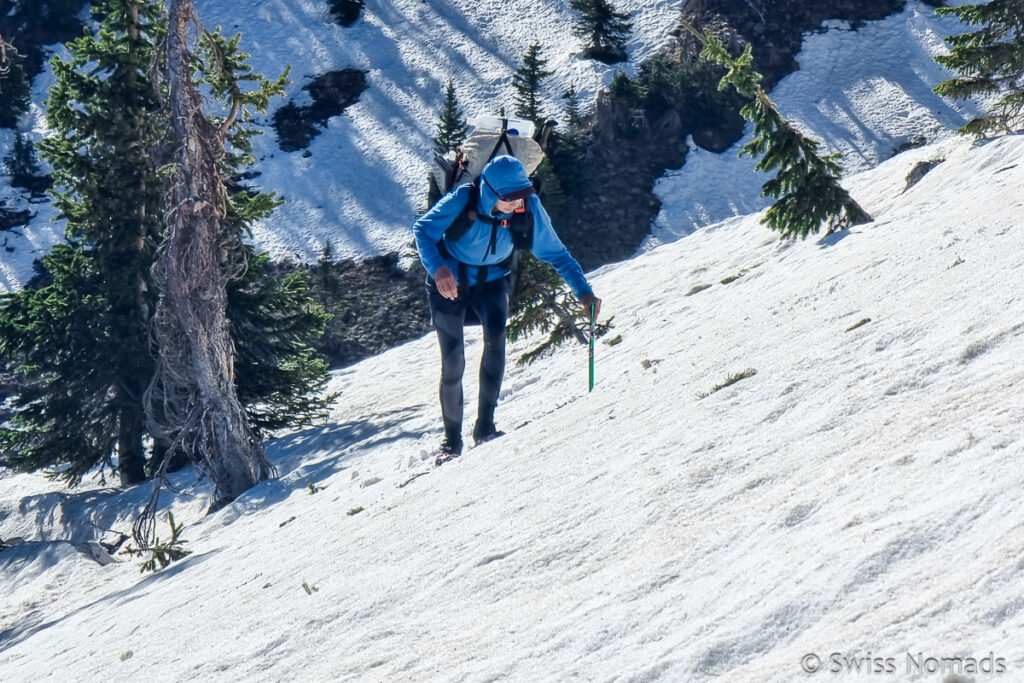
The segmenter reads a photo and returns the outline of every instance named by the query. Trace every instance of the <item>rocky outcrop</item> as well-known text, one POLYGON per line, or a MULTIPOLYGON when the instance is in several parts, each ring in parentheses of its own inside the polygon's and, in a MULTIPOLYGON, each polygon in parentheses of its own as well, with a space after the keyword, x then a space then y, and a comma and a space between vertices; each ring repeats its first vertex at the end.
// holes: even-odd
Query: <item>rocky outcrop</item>
POLYGON ((946 160, 943 157, 938 159, 921 161, 916 164, 907 175, 905 179, 905 183, 904 192, 908 190, 922 180, 924 176, 940 164, 946 160))
MULTIPOLYGON (((661 206, 653 191, 654 182, 668 170, 678 168, 685 162, 688 135, 697 146, 719 153, 741 139, 744 123, 737 112, 741 102, 726 103, 715 93, 714 81, 708 80, 687 94, 673 92, 668 95, 653 90, 664 76, 650 73, 654 68, 666 73, 693 59, 700 50, 696 40, 681 28, 663 54, 641 68, 634 85, 601 93, 591 116, 586 161, 592 181, 583 192, 568 198, 557 227, 561 236, 586 270, 630 257, 645 237, 661 206)), ((806 32, 820 30, 825 20, 847 20, 853 29, 869 20, 878 20, 903 9, 905 0, 689 0, 685 9, 690 22, 718 36, 737 52, 745 42, 753 44, 754 68, 764 75, 763 85, 769 90, 782 78, 800 67, 796 59, 806 32)))
POLYGON ((26 209, 14 210, 0 207, 0 231, 7 231, 13 228, 27 225, 35 214, 26 209))
POLYGON ((328 0, 330 13, 335 22, 342 26, 350 26, 358 20, 364 7, 364 0, 328 0))
POLYGON ((822 30, 822 22, 833 20, 847 20, 854 30, 866 21, 882 19, 905 8, 905 0, 690 0, 686 4, 686 12, 700 26, 706 21, 724 20, 738 38, 753 45, 754 68, 765 76, 764 87, 769 90, 786 75, 799 68, 796 56, 800 51, 804 33, 822 30))
POLYGON ((360 95, 367 87, 366 72, 358 69, 349 68, 320 74, 309 84, 303 87, 311 96, 314 104, 306 106, 298 106, 291 102, 278 109, 273 116, 273 125, 277 133, 280 148, 287 153, 306 148, 331 117, 339 115, 349 106, 357 101, 360 95))

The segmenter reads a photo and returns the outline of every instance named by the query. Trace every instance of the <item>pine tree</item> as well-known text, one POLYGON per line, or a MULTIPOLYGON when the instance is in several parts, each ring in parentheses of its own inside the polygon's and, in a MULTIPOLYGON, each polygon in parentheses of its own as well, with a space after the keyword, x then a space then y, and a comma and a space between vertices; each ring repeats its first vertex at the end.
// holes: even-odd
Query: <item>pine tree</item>
POLYGON ((937 94, 958 99, 1001 95, 986 116, 973 120, 961 128, 961 132, 981 136, 994 132, 1011 132, 1024 128, 1024 0, 992 0, 988 3, 936 8, 939 15, 954 15, 968 25, 982 27, 977 30, 944 39, 951 47, 950 54, 935 57, 938 63, 951 69, 963 77, 945 80, 934 89, 937 94))
POLYGON ((610 0, 571 0, 570 7, 580 14, 574 23, 573 34, 588 42, 584 56, 610 64, 626 60, 626 38, 632 26, 628 14, 616 11, 610 0))
POLYGON ((819 231, 822 224, 827 222, 829 233, 873 220, 839 184, 841 172, 838 162, 839 154, 817 155, 818 143, 804 135, 789 121, 784 118, 759 84, 763 76, 750 68, 753 60, 751 47, 748 43, 739 57, 733 58, 721 41, 712 36, 705 36, 683 19, 682 25, 704 45, 700 58, 712 61, 730 69, 718 84, 720 90, 732 85, 738 93, 752 100, 741 111, 742 116, 755 124, 755 139, 745 145, 739 154, 760 158, 755 166, 757 170, 770 171, 778 168, 777 175, 763 185, 762 196, 771 196, 777 200, 768 210, 761 222, 780 233, 783 239, 804 238, 819 231))
POLYGON ((41 173, 41 169, 36 158, 34 143, 19 131, 15 135, 12 153, 4 159, 4 170, 11 177, 17 179, 37 176, 41 173))
POLYGON ((553 73, 544 69, 548 61, 541 56, 542 49, 539 43, 533 43, 529 47, 527 52, 524 56, 522 65, 513 75, 513 86, 516 92, 514 99, 516 115, 532 121, 540 128, 544 117, 540 108, 540 89, 542 80, 553 73))
POLYGON ((561 224, 566 203, 571 202, 571 198, 581 196, 592 183, 591 164, 587 163, 588 134, 578 93, 573 82, 565 95, 564 116, 567 126, 563 128, 556 128, 551 135, 545 159, 539 170, 543 183, 545 206, 556 225, 561 224))
POLYGON ((47 180, 41 175, 42 170, 36 158, 35 147, 32 141, 20 133, 16 132, 12 151, 10 155, 3 160, 4 170, 6 174, 10 176, 12 185, 30 190, 34 190, 45 183, 39 182, 47 180))
POLYGON ((144 431, 141 398, 152 372, 147 325, 155 302, 149 284, 149 269, 161 230, 161 188, 157 176, 164 145, 160 93, 148 73, 164 34, 160 4, 154 0, 106 0, 94 4, 94 10, 103 20, 100 31, 69 43, 70 60, 51 59, 55 79, 47 103, 47 123, 54 133, 40 142, 39 149, 52 168, 56 186, 52 203, 66 221, 65 232, 71 243, 54 250, 42 263, 53 282, 37 291, 29 290, 7 297, 0 308, 0 327, 6 340, 4 357, 17 363, 22 384, 15 400, 14 426, 3 433, 3 448, 12 452, 11 462, 22 469, 57 466, 63 479, 73 485, 93 467, 110 465, 116 452, 121 484, 130 484, 145 478, 144 431))
POLYGON ((315 352, 312 343, 322 337, 330 315, 313 303, 308 273, 302 269, 279 279, 269 270, 269 254, 255 252, 247 246, 247 267, 240 280, 229 284, 227 306, 231 335, 236 347, 234 367, 239 400, 245 409, 250 424, 259 438, 265 438, 284 428, 309 424, 326 419, 326 408, 335 396, 323 394, 329 377, 327 362, 315 352))
MULTIPOLYGON (((50 135, 38 145, 55 174, 54 203, 65 220, 69 243, 60 245, 42 260, 41 284, 0 298, 0 361, 15 370, 14 418, 0 433, 0 453, 21 470, 56 468, 55 475, 74 486, 91 470, 112 468, 115 456, 123 485, 151 475, 167 446, 147 432, 142 396, 155 371, 149 334, 156 299, 151 270, 164 229, 165 182, 159 173, 169 154, 169 122, 162 84, 149 77, 163 65, 157 46, 165 36, 166 14, 157 0, 104 0, 93 5, 101 24, 99 32, 70 43, 70 60, 53 59, 55 81, 46 104, 50 135)), ((324 362, 312 355, 311 345, 323 327, 323 312, 309 302, 301 276, 280 281, 266 268, 266 257, 249 253, 245 277, 230 284, 229 317, 237 353, 236 376, 239 394, 258 433, 307 422, 323 413, 324 404, 312 399, 327 379, 324 362)), ((229 178, 228 220, 244 231, 255 221, 270 215, 278 203, 270 194, 251 193, 237 183, 251 160, 251 133, 237 125, 230 134, 234 142, 221 161, 229 178)), ((229 112, 213 120, 220 126, 229 112)))
POLYGON ((564 110, 567 123, 572 130, 577 131, 583 128, 584 123, 579 95, 574 81, 570 86, 565 96, 566 102, 564 110))
POLYGON ((457 149, 466 139, 468 132, 468 128, 463 112, 458 104, 453 79, 449 79, 446 89, 444 106, 438 123, 436 127, 437 133, 433 140, 435 154, 442 156, 447 152, 457 149))
POLYGON ((138 401, 147 375, 134 351, 148 359, 148 349, 131 348, 132 337, 119 344, 109 336, 121 326, 112 313, 98 257, 77 244, 58 244, 41 262, 50 284, 38 289, 30 289, 0 297, 0 356, 13 370, 12 421, 0 428, 0 451, 10 466, 25 471, 55 466, 57 475, 71 486, 96 467, 113 469, 113 456, 120 451, 121 484, 128 484, 142 479, 142 410, 138 401), (133 398, 124 386, 141 392, 133 398))

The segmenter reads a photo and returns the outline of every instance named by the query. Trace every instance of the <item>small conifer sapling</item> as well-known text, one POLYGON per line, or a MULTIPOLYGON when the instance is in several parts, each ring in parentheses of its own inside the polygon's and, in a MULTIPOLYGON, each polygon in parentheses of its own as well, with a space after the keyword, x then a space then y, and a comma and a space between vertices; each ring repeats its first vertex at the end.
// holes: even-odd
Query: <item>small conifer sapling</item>
POLYGON ((453 79, 449 79, 445 92, 445 99, 441 115, 436 126, 436 134, 433 140, 435 154, 442 156, 448 152, 457 150, 466 139, 468 132, 468 126, 462 110, 458 102, 453 79))
POLYGON ((548 62, 542 55, 542 46, 534 41, 529 47, 520 67, 514 74, 512 80, 515 91, 514 102, 516 115, 532 121, 540 128, 543 117, 540 101, 541 97, 540 91, 542 81, 555 72, 544 69, 548 62))

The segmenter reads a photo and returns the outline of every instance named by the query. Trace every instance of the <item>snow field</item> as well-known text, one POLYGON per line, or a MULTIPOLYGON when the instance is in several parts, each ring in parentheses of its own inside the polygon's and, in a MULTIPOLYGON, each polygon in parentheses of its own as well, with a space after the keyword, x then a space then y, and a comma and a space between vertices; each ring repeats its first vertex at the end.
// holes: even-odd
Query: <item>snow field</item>
MULTIPOLYGON (((510 364, 497 421, 509 434, 433 471, 429 451, 440 439, 436 404, 437 351, 430 335, 336 374, 333 387, 342 392, 329 425, 280 438, 269 449, 282 478, 261 485, 227 509, 206 518, 189 494, 169 500, 195 554, 154 576, 139 577, 135 561, 103 567, 81 563, 67 597, 44 593, 68 562, 32 568, 0 553, 0 572, 34 588, 38 605, 1 625, 0 668, 16 680, 145 675, 161 680, 567 680, 805 680, 803 656, 892 657, 898 672, 842 680, 942 680, 940 673, 907 670, 907 656, 1002 658, 1011 676, 1024 665, 1018 637, 1022 616, 1021 408, 1015 344, 1024 328, 1018 234, 1023 136, 976 145, 957 140, 906 153, 850 180, 877 222, 828 238, 784 245, 751 216, 732 219, 593 275, 594 284, 622 342, 598 345, 596 391, 586 392, 586 351, 569 347, 524 369, 510 364), (948 158, 905 194, 904 176, 918 159, 948 158), (727 377, 749 367, 758 373, 699 399, 727 377)), ((479 340, 473 335, 467 365, 467 406, 473 406, 479 340)), ((146 486, 121 498, 141 502, 146 486)))

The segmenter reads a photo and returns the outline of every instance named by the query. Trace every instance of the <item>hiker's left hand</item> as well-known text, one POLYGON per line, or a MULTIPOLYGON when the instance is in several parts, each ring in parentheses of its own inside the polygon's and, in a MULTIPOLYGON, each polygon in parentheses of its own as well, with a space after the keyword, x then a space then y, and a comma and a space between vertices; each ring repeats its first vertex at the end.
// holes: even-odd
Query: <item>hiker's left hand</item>
POLYGON ((591 304, 594 304, 594 317, 597 318, 599 314, 601 306, 601 299, 597 298, 591 291, 581 296, 580 301, 583 306, 585 311, 589 312, 591 304))
POLYGON ((458 296, 458 284, 456 278, 447 265, 441 265, 434 274, 435 284, 439 293, 444 297, 450 300, 455 300, 458 296))

